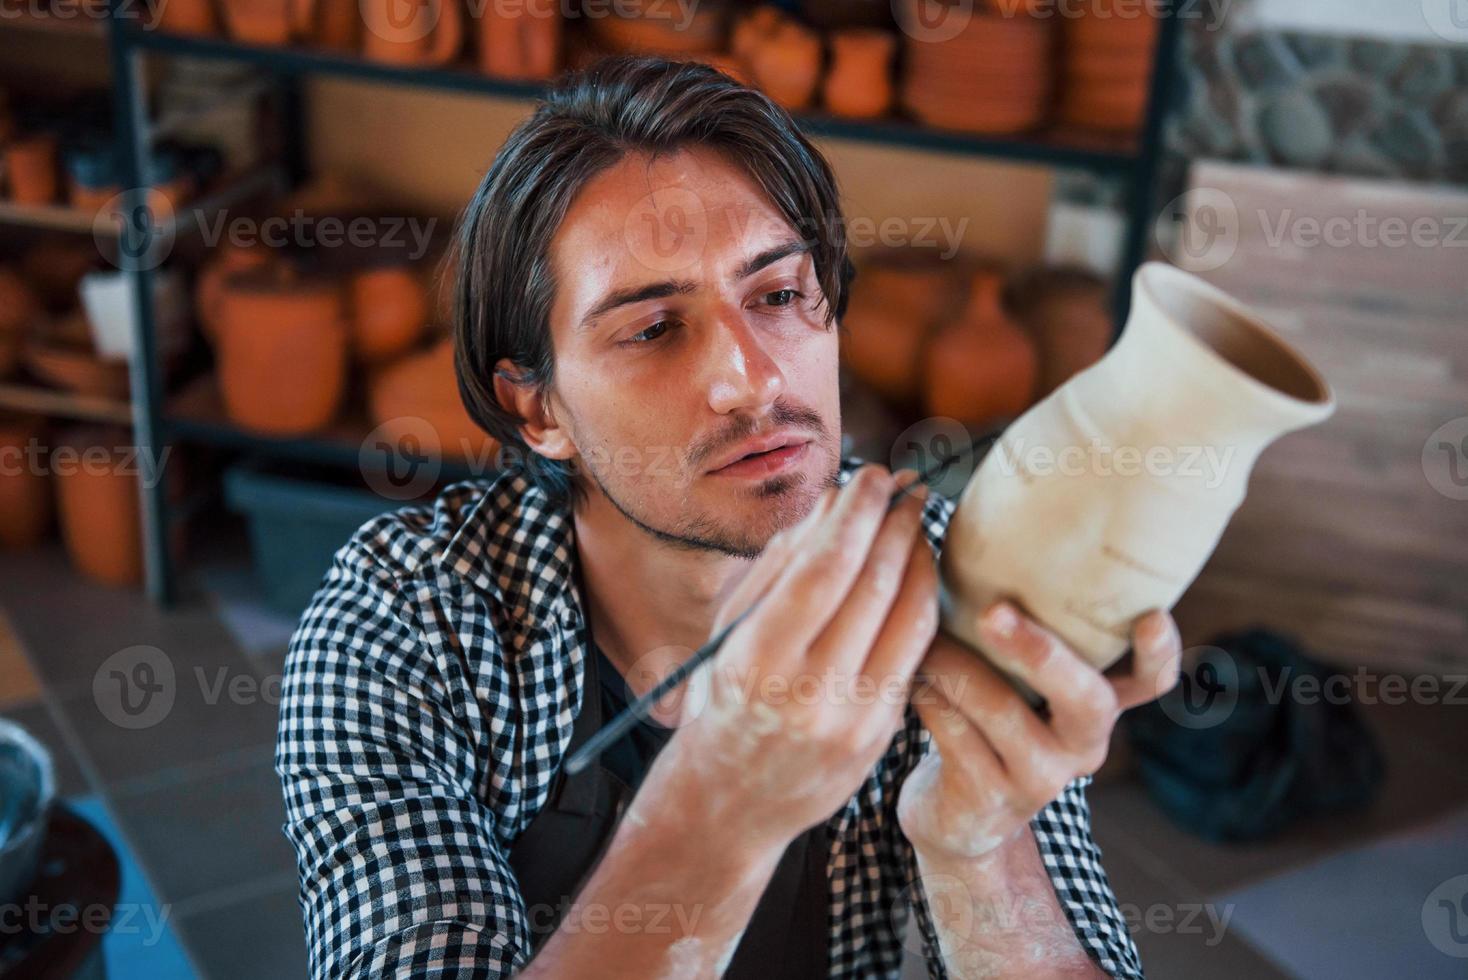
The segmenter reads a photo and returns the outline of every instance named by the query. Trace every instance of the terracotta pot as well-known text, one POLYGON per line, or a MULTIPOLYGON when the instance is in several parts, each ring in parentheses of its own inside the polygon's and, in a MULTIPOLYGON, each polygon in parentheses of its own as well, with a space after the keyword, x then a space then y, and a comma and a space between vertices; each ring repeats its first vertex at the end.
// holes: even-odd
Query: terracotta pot
POLYGON ((217 340, 220 306, 223 299, 225 280, 234 273, 263 267, 273 262, 274 256, 268 247, 258 243, 248 247, 225 242, 217 247, 202 266, 195 283, 194 300, 195 314, 201 331, 207 340, 213 343, 217 340))
POLYGON ((429 296, 420 272, 408 265, 393 265, 364 270, 353 277, 350 286, 350 297, 353 352, 358 359, 367 363, 377 363, 395 357, 413 346, 423 334, 429 320, 429 296))
POLYGON ((225 279, 217 324, 217 359, 220 387, 226 414, 239 425, 267 434, 286 435, 302 434, 321 429, 333 419, 340 406, 345 387, 348 332, 343 291, 335 280, 299 277, 285 267, 268 267, 234 273, 225 279))
POLYGON ((803 109, 810 104, 821 76, 822 46, 820 36, 791 20, 780 25, 763 43, 755 46, 749 60, 751 71, 759 87, 778 103, 791 111, 803 109))
MULTIPOLYGON (((188 35, 214 35, 220 32, 220 24, 212 0, 159 0, 155 7, 158 24, 165 32, 188 35)), ((235 0, 221 0, 227 6, 235 0)))
POLYGON ((45 420, 35 416, 0 416, 0 548, 19 549, 32 547, 45 537, 52 519, 52 491, 48 479, 43 456, 33 453, 33 449, 44 447, 45 420))
POLYGON ((314 0, 224 0, 222 10, 229 35, 244 43, 273 46, 287 45, 293 40, 309 35, 314 19, 314 0))
POLYGON ((31 205, 51 204, 58 200, 60 190, 56 136, 48 134, 34 134, 11 141, 4 150, 5 172, 8 179, 10 197, 17 203, 31 205))
POLYGON ((1044 397, 1075 374, 1099 360, 1105 353, 1112 339, 1113 327, 1112 316, 1108 308, 1108 289, 1099 278, 1081 269, 1038 269, 1015 282, 1011 288, 1009 305, 1017 319, 1029 333, 1036 346, 1040 362, 1037 396, 1044 397))
POLYGON ((425 352, 407 356, 382 368, 374 374, 369 386, 369 407, 374 423, 382 428, 389 442, 413 439, 427 454, 492 462, 497 442, 474 423, 460 399, 454 372, 452 342, 444 340, 425 352))
POLYGON ((18 333, 27 330, 41 311, 40 301, 35 292, 20 274, 11 267, 0 264, 0 334, 18 333))
POLYGON ((1333 412, 1335 402, 1325 379, 1246 307, 1196 277, 1160 263, 1147 263, 1134 276, 1131 312, 1120 340, 1101 361, 1072 378, 1008 428, 965 486, 949 526, 941 560, 943 628, 978 651, 986 649, 977 629, 981 608, 1001 594, 1013 598, 1097 668, 1105 669, 1129 647, 1129 624, 1149 609, 1170 609, 1202 568, 1245 493, 1253 462, 1271 442, 1290 431, 1321 422, 1333 412))
POLYGON ((835 115, 861 118, 879 116, 887 112, 891 105, 893 97, 891 66, 896 47, 896 36, 888 32, 876 30, 851 30, 836 33, 830 36, 832 58, 830 68, 823 84, 824 106, 835 115))
POLYGON ((360 6, 364 28, 361 33, 363 54, 369 59, 397 65, 446 64, 457 58, 463 43, 463 15, 459 0, 427 0, 421 3, 406 4, 399 0, 361 0, 360 6))
POLYGON ((658 8, 655 15, 651 8, 646 14, 622 16, 615 14, 593 18, 590 22, 593 34, 603 47, 612 52, 665 55, 671 58, 712 53, 722 46, 724 35, 724 10, 719 4, 708 4, 695 7, 692 18, 685 23, 681 17, 675 16, 675 8, 658 8))
POLYGON ((1037 356, 1030 338, 1005 315, 999 305, 1000 279, 992 273, 982 273, 974 280, 974 293, 969 306, 960 320, 945 326, 934 336, 925 353, 925 381, 926 409, 929 415, 956 419, 979 433, 1000 420, 1015 417, 1028 407, 1033 397, 1037 372, 1037 356))
POLYGON ((315 24, 310 38, 316 46, 329 50, 344 53, 357 52, 361 47, 362 16, 358 0, 317 0, 315 24))
POLYGON ((49 239, 40 242, 25 252, 21 259, 21 273, 47 309, 62 310, 72 308, 77 300, 77 292, 81 279, 98 264, 98 254, 95 246, 71 240, 49 239))
POLYGON ((898 254, 863 263, 853 285, 851 298, 841 324, 841 354, 851 373, 889 401, 905 404, 916 402, 921 390, 922 352, 927 340, 943 317, 951 314, 958 299, 957 286, 950 270, 941 263, 918 256, 898 254))
POLYGON ((509 79, 549 79, 559 71, 562 61, 563 19, 559 5, 553 0, 525 0, 516 4, 489 4, 480 20, 478 36, 478 64, 485 73, 509 79))
POLYGON ((730 50, 747 64, 751 61, 757 48, 767 41, 787 19, 779 8, 766 4, 755 8, 737 20, 731 35, 730 50))
POLYGON ((132 440, 126 429, 87 429, 66 433, 60 443, 76 452, 66 467, 56 466, 57 501, 64 544, 74 567, 86 577, 114 586, 138 585, 143 579, 143 557, 137 462, 127 449, 132 440))

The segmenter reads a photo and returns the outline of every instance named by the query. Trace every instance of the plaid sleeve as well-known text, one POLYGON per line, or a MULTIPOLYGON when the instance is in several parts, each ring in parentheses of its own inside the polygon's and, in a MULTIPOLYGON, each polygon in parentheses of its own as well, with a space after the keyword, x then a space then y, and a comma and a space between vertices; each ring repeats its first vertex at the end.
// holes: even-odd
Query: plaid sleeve
POLYGON ((475 790, 483 781, 463 698, 447 678, 455 668, 448 658, 435 658, 397 580, 373 558, 366 527, 338 555, 289 644, 275 758, 286 801, 285 833, 295 847, 312 978, 412 976, 507 978, 529 956, 529 931, 524 903, 496 836, 494 814, 475 790))

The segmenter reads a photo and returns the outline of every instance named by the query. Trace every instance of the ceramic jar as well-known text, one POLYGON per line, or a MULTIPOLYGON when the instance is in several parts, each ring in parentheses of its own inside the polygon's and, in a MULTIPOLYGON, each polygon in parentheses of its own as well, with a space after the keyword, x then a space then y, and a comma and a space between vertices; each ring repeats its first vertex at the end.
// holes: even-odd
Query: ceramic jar
POLYGON ((1041 268, 1020 277, 1012 286, 1010 305, 1017 321, 1021 323, 1034 341, 1039 357, 1038 397, 1044 397, 1075 374, 1099 360, 1105 353, 1113 337, 1113 319, 1106 284, 1097 276, 1079 268, 1041 268))
POLYGON ((896 47, 896 36, 886 31, 867 29, 856 29, 837 32, 830 37, 831 64, 823 84, 823 98, 826 109, 834 115, 859 118, 881 116, 890 108, 893 99, 892 62, 896 47))
POLYGON ((283 46, 310 33, 314 19, 315 7, 314 0, 223 0, 222 11, 229 34, 236 40, 249 44, 283 46))
POLYGON ((369 407, 373 421, 391 443, 397 444, 406 439, 416 440, 424 453, 491 463, 497 442, 475 424, 462 403, 454 372, 452 343, 445 339, 426 351, 401 358, 374 374, 369 385, 369 407))
POLYGON ((366 269, 355 274, 350 281, 351 341, 352 350, 357 359, 366 363, 381 363, 411 348, 423 334, 429 320, 429 297, 420 272, 412 266, 396 264, 366 269))
POLYGON ((855 376, 886 399, 896 403, 915 403, 921 392, 923 350, 932 331, 958 300, 952 275, 941 263, 895 260, 891 262, 864 262, 852 285, 851 298, 841 324, 841 351, 843 360, 855 376))
POLYGON ((40 416, 0 415, 0 549, 20 549, 32 547, 44 538, 52 518, 52 491, 39 450, 44 446, 45 422, 40 416))
POLYGON ((56 467, 55 482, 63 541, 72 564, 84 576, 108 585, 123 586, 139 584, 143 578, 141 519, 135 454, 126 449, 133 441, 129 432, 122 429, 87 427, 66 432, 59 443, 71 450, 74 463, 56 467))
POLYGON ((361 0, 360 9, 363 20, 362 52, 369 59, 395 65, 443 65, 456 59, 462 46, 464 27, 460 0, 430 0, 406 5, 400 0, 361 0), (412 10, 406 17, 404 10, 412 10))
POLYGON ((58 146, 56 137, 51 134, 37 133, 15 139, 6 146, 4 151, 5 173, 8 179, 10 199, 19 204, 42 205, 54 203, 58 199, 60 188, 58 173, 58 146))
POLYGON ((999 303, 1002 280, 993 272, 983 272, 974 277, 970 301, 962 317, 939 330, 926 349, 925 389, 926 409, 930 416, 952 418, 965 424, 977 434, 1001 420, 1016 417, 1030 405, 1035 389, 1037 369, 1036 351, 1028 335, 1010 320, 999 303))
POLYGON ((509 79, 549 79, 560 69, 562 58, 563 17, 558 3, 553 0, 526 0, 516 4, 489 4, 480 20, 478 39, 478 61, 480 69, 488 74, 509 79))
POLYGON ((273 261, 273 254, 267 246, 257 243, 250 246, 237 245, 226 241, 220 244, 203 264, 195 281, 194 294, 195 317, 206 340, 214 344, 217 338, 220 308, 224 295, 226 279, 235 273, 264 267, 273 261))
POLYGON ((335 280, 297 275, 286 266, 269 266, 231 274, 224 281, 218 316, 217 359, 220 388, 226 414, 240 426, 265 434, 296 435, 316 431, 331 422, 339 409, 345 389, 348 340, 348 326, 342 286, 335 280))
POLYGON ((985 649, 977 628, 979 613, 997 596, 1009 595, 1099 669, 1114 663, 1128 648, 1131 622, 1152 608, 1170 609, 1206 563, 1233 512, 1244 498, 1250 472, 1259 454, 1282 434, 1326 420, 1335 404, 1325 379, 1247 308, 1191 274, 1160 263, 1147 263, 1134 274, 1132 309, 1121 337, 1105 357, 1066 382, 1007 429, 965 486, 949 525, 941 560, 943 629, 981 652, 985 649))

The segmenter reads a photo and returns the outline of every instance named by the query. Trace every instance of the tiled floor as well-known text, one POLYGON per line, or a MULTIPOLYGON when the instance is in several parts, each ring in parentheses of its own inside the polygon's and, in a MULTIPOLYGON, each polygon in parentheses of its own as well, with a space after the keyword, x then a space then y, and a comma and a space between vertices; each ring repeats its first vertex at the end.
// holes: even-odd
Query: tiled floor
MULTIPOLYGON (((306 972, 291 853, 280 831, 282 808, 271 758, 276 709, 270 678, 281 670, 281 626, 255 608, 237 556, 195 578, 213 585, 167 613, 156 610, 133 593, 99 587, 74 577, 57 546, 24 555, 0 553, 0 712, 26 725, 56 752, 63 794, 90 795, 107 808, 200 978, 290 979, 306 972), (151 727, 131 731, 110 722, 99 709, 91 686, 100 664, 116 651, 139 643, 160 648, 174 668, 176 699, 167 717, 151 727)), ((1289 875, 1321 858, 1444 818, 1468 806, 1468 771, 1461 763, 1462 708, 1374 705, 1363 710, 1389 757, 1389 777, 1376 804, 1363 813, 1306 824, 1269 843, 1229 847, 1207 843, 1175 826, 1152 804, 1131 770, 1125 746, 1120 743, 1091 793, 1095 832, 1119 900, 1134 913, 1135 935, 1150 977, 1230 980, 1295 976, 1219 917, 1239 911, 1252 886, 1270 882, 1270 902, 1310 903, 1321 898, 1289 875)), ((1468 871, 1468 854, 1443 855, 1444 877, 1468 871)), ((151 977, 145 959, 136 976, 151 977)))

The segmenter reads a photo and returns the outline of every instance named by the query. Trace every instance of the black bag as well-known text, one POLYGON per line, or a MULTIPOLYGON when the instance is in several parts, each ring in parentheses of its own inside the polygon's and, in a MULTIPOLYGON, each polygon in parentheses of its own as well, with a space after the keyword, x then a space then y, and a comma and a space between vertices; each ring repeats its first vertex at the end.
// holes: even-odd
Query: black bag
POLYGON ((1185 829, 1215 841, 1252 840, 1276 834, 1301 818, 1365 806, 1376 795, 1384 776, 1384 763, 1376 741, 1350 701, 1350 680, 1331 667, 1310 659, 1292 639, 1260 628, 1219 636, 1173 691, 1124 715, 1123 723, 1148 793, 1170 818, 1185 829))

